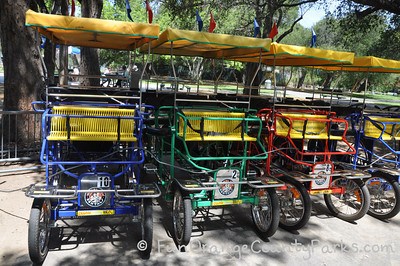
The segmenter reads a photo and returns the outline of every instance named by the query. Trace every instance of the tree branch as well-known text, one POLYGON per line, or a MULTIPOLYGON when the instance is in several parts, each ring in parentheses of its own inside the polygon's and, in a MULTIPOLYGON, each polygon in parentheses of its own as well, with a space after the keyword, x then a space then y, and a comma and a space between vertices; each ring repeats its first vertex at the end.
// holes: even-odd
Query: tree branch
POLYGON ((368 8, 362 11, 358 11, 358 10, 355 11, 356 17, 360 19, 365 17, 379 10, 379 8, 373 7, 369 8, 368 8))
POLYGON ((280 34, 279 38, 275 41, 279 43, 281 40, 293 31, 295 25, 302 19, 303 19, 303 16, 300 16, 299 18, 294 21, 290 28, 281 35, 280 34))
POLYGON ((280 7, 294 7, 309 3, 314 3, 318 1, 319 0, 305 0, 307 1, 297 2, 299 3, 287 4, 281 4, 280 7))
POLYGON ((355 3, 356 3, 369 6, 377 9, 378 10, 385 10, 392 13, 400 15, 400 0, 351 0, 355 3))

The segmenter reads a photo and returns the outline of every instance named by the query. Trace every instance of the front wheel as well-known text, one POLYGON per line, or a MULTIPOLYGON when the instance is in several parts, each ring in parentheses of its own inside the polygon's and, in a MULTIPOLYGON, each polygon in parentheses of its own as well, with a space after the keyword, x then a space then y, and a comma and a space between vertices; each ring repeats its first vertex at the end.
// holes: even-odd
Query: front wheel
POLYGON ((28 232, 28 246, 29 254, 31 261, 35 264, 41 265, 44 261, 48 253, 49 247, 48 247, 50 235, 50 226, 51 208, 51 204, 49 199, 34 199, 30 214, 28 232))
POLYGON ((280 204, 280 221, 279 226, 283 229, 290 231, 298 230, 306 225, 310 218, 312 209, 312 204, 311 199, 306 189, 303 184, 291 177, 285 176, 278 178, 285 183, 286 189, 280 190, 278 192, 280 204))
POLYGON ((142 259, 149 259, 152 248, 153 230, 153 210, 152 199, 150 198, 145 198, 147 199, 143 199, 141 209, 141 221, 142 237, 141 244, 138 244, 138 248, 140 251, 142 259))
POLYGON ((337 217, 346 221, 354 221, 359 219, 363 217, 367 212, 369 208, 370 202, 370 195, 367 187, 363 184, 361 180, 353 180, 342 177, 334 180, 331 185, 331 188, 336 189, 340 188, 341 192, 329 194, 324 194, 324 199, 328 209, 337 217))
POLYGON ((174 235, 176 243, 179 247, 186 246, 189 242, 191 237, 192 229, 192 207, 190 198, 184 198, 181 193, 179 189, 176 189, 174 194, 173 203, 172 215, 174 235))
POLYGON ((259 203, 251 207, 253 221, 259 234, 264 238, 267 238, 273 235, 276 231, 278 227, 279 223, 279 200, 277 195, 275 189, 270 188, 266 189, 256 189, 255 194, 259 199, 259 203))
POLYGON ((374 172, 371 178, 367 179, 365 183, 368 189, 371 196, 371 201, 368 213, 369 214, 374 217, 382 220, 389 219, 395 216, 399 213, 400 209, 400 190, 399 183, 393 178, 381 172, 374 172))

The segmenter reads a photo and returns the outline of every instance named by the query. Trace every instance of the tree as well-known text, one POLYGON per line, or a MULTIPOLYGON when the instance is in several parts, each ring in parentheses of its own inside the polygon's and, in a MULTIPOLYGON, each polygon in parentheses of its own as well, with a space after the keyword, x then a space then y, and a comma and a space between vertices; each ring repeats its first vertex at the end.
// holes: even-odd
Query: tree
MULTIPOLYGON (((114 50, 108 49, 100 49, 100 65, 110 66, 112 68, 119 68, 123 65, 127 65, 127 62, 129 62, 129 52, 125 51, 114 50)), ((116 0, 114 1, 104 1, 101 18, 103 19, 125 21, 129 20, 127 16, 125 4, 125 0, 116 0)), ((146 22, 146 12, 143 5, 143 1, 139 0, 130 0, 130 4, 132 11, 131 16, 135 22, 146 22)), ((133 63, 138 64, 137 61, 133 63)))
POLYGON ((364 17, 372 13, 382 10, 390 12, 390 13, 400 15, 400 0, 356 0, 348 1, 348 0, 344 2, 352 2, 356 4, 359 4, 355 10, 356 14, 360 17, 364 17), (358 9, 363 9, 361 8, 365 8, 361 11, 358 9), (369 6, 366 9, 365 6, 369 6))
MULTIPOLYGON (((56 46, 50 40, 46 39, 45 40, 44 44, 42 44, 44 47, 44 62, 46 69, 47 79, 47 83, 50 85, 55 85, 56 83, 54 76, 56 67, 55 60, 56 46)), ((56 0, 57 1, 53 1, 50 14, 56 14, 60 9, 60 7, 63 11, 62 14, 66 14, 68 10, 68 5, 66 1, 56 0)), ((36 0, 36 2, 39 8, 41 13, 47 13, 48 15, 49 11, 44 0, 36 0)))
MULTIPOLYGON (((85 47, 81 47, 81 58, 80 73, 83 75, 92 75, 99 76, 101 75, 99 61, 98 53, 98 49, 85 47)), ((81 6, 82 17, 95 18, 100 18, 103 6, 103 0, 86 0, 84 1, 80 0, 81 6)), ((84 80, 80 83, 84 86, 100 86, 100 80, 98 79, 89 78, 84 80)))
MULTIPOLYGON (((342 49, 355 52, 357 56, 367 55, 371 55, 391 59, 400 59, 398 52, 400 48, 400 30, 399 13, 399 8, 400 1, 348 1, 342 0, 334 15, 328 17, 324 26, 326 32, 325 37, 321 36, 321 28, 318 28, 319 34, 319 42, 327 40, 330 46, 336 49, 342 49), (393 6, 397 4, 397 8, 393 6), (363 5, 368 3, 368 6, 363 5)), ((376 90, 388 90, 395 88, 395 75, 379 74, 373 75, 369 74, 369 88, 376 90)), ((362 84, 366 78, 365 74, 361 75, 354 73, 345 73, 340 75, 338 84, 343 87, 352 88, 353 91, 359 91, 364 89, 362 84)))
MULTIPOLYGON (((252 25, 254 17, 256 17, 262 29, 263 37, 267 36, 274 20, 277 21, 280 33, 277 37, 278 42, 286 39, 291 29, 295 31, 297 21, 301 16, 285 20, 285 16, 294 7, 318 3, 327 3, 327 0, 256 0, 252 1, 232 0, 211 1, 195 0, 183 0, 179 1, 163 0, 157 6, 163 15, 158 18, 162 28, 165 27, 164 21, 168 21, 169 26, 189 29, 194 28, 194 9, 213 10, 218 26, 216 32, 252 36, 253 29, 252 25)), ((40 89, 44 88, 44 73, 40 58, 40 54, 36 47, 36 35, 33 30, 24 26, 25 11, 29 8, 38 10, 37 4, 45 0, 17 0, 13 1, 3 0, 0 3, 1 38, 5 79, 4 110, 29 110, 31 101, 37 99, 40 89)), ((345 12, 354 14, 357 18, 384 13, 391 21, 390 25, 381 36, 381 41, 388 40, 386 56, 396 57, 399 49, 399 18, 400 0, 380 0, 376 1, 370 0, 341 0, 339 7, 345 12)), ((90 52, 86 57, 82 70, 86 74, 99 74, 99 69, 96 65, 98 55, 90 52), (87 66, 88 72, 84 71, 87 66)), ((98 17, 101 12, 103 0, 80 1, 89 8, 87 15, 98 17)), ((55 12, 55 8, 48 3, 61 4, 66 3, 68 0, 54 0, 45 2, 48 6, 52 6, 50 13, 55 12)), ((114 2, 123 5, 124 0, 116 0, 114 2)), ((371 49, 374 53, 380 51, 371 49)), ((385 51, 380 50, 383 55, 385 51)))
MULTIPOLYGON (((0 2, 0 16, 1 42, 3 55, 4 75, 4 110, 30 110, 32 101, 37 100, 40 92, 45 86, 44 72, 41 61, 41 55, 37 44, 40 39, 33 29, 25 27, 25 12, 30 8, 35 8, 36 5, 29 6, 25 0, 4 0, 0 2)), ((16 127, 11 129, 11 140, 23 141, 28 139, 32 139, 32 136, 27 136, 26 129, 35 126, 21 119, 16 127), (14 132, 20 132, 18 136, 14 136, 14 132)), ((10 125, 15 125, 14 121, 11 121, 10 125)), ((2 122, 5 123, 4 116, 2 122)))
MULTIPOLYGON (((302 18, 298 13, 298 7, 304 5, 317 2, 319 0, 261 0, 251 1, 233 0, 211 1, 202 1, 198 0, 194 1, 185 0, 181 1, 162 0, 163 8, 169 12, 172 20, 179 19, 183 21, 182 25, 192 25, 188 28, 193 28, 194 15, 196 10, 204 11, 200 14, 209 14, 209 11, 216 10, 215 15, 216 19, 223 18, 220 26, 218 21, 218 28, 216 32, 242 35, 249 36, 253 36, 253 22, 255 17, 260 27, 262 38, 267 38, 274 22, 276 22, 280 32, 276 39, 279 42, 287 36, 294 30, 295 26, 302 18)), ((250 63, 246 65, 245 76, 245 88, 244 93, 248 95, 250 84, 259 65, 254 63, 250 63)), ((258 87, 262 79, 262 75, 257 75, 252 85, 258 87)))

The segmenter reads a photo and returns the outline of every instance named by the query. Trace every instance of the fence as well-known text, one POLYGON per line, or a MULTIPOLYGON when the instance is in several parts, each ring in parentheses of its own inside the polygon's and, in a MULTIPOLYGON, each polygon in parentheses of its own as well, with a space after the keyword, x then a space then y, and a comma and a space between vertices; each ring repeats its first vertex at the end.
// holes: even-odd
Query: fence
MULTIPOLYGON (((17 163, 33 161, 38 161, 41 144, 41 113, 32 111, 0 111, 1 120, 0 127, 0 163, 17 163)), ((0 170, 2 172, 22 170, 34 170, 29 168, 20 168, 16 169, 15 168, 8 170, 0 170)))

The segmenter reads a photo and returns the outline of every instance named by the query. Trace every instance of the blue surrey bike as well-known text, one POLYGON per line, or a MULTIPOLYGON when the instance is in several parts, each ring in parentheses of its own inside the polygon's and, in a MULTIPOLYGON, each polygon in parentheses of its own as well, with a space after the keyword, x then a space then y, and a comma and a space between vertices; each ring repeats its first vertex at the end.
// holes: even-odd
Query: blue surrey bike
MULTIPOLYGON (((144 121, 148 107, 141 103, 141 92, 136 93, 120 88, 116 91, 105 91, 104 87, 98 88, 68 87, 64 88, 46 88, 46 99, 42 117, 42 144, 40 159, 45 167, 46 181, 43 185, 34 184, 27 189, 26 196, 34 198, 29 221, 28 244, 30 258, 34 264, 42 264, 48 254, 50 233, 57 221, 65 221, 65 219, 112 217, 128 218, 142 223, 138 228, 142 233, 140 238, 146 242, 146 246, 140 249, 143 258, 149 258, 152 247, 153 221, 152 216, 152 199, 159 196, 160 192, 156 184, 143 184, 141 174, 145 157, 142 142, 144 121)), ((26 23, 57 43, 100 48, 111 48, 123 50, 131 50, 150 40, 158 37, 159 27, 155 25, 82 18, 43 14, 28 11, 26 15, 26 23)))

